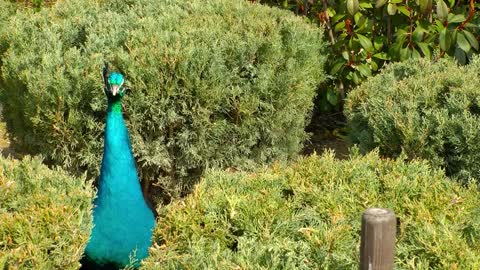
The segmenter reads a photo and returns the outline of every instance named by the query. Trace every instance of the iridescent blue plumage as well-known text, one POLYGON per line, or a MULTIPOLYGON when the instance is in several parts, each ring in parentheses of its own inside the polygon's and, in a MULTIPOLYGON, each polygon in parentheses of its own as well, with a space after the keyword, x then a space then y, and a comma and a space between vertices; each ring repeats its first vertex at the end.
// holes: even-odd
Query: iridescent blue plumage
POLYGON ((113 265, 119 268, 129 264, 132 258, 137 261, 135 265, 148 255, 154 223, 154 215, 145 202, 140 186, 138 175, 130 143, 128 131, 123 118, 121 106, 121 101, 123 94, 123 76, 118 73, 111 73, 105 90, 107 95, 108 103, 105 133, 104 151, 99 180, 98 194, 94 202, 95 207, 93 211, 94 225, 91 236, 85 251, 86 258, 99 266, 104 265, 113 265))

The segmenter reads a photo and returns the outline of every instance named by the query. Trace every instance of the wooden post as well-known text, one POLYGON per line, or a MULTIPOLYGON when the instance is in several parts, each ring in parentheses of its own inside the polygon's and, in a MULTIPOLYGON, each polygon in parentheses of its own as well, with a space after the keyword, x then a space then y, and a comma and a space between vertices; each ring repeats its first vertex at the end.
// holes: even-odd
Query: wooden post
POLYGON ((360 255, 360 270, 394 270, 394 257, 396 228, 396 218, 394 214, 391 210, 379 208, 370 208, 363 213, 362 220, 360 255))

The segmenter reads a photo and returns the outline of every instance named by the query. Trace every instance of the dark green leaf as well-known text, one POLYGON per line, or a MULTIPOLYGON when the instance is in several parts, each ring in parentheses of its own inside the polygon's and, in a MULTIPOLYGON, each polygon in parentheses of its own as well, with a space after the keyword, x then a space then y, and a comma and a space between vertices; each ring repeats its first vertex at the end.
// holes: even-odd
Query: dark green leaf
POLYGON ((359 28, 363 27, 363 25, 367 22, 367 18, 359 12, 357 12, 354 16, 355 24, 356 22, 356 27, 359 28))
POLYGON ((449 49, 451 44, 451 35, 447 28, 445 28, 441 31, 440 32, 439 38, 440 44, 440 48, 445 51, 449 49))
POLYGON ((369 64, 370 64, 371 70, 376 71, 378 70, 378 66, 376 62, 372 60, 371 60, 369 64))
POLYGON ((376 36, 374 40, 374 48, 378 51, 379 49, 380 51, 383 46, 385 41, 385 38, 382 36, 376 36))
POLYGON ((320 102, 319 106, 321 111, 324 112, 330 111, 331 110, 331 106, 328 101, 329 100, 323 99, 321 99, 320 102))
POLYGON ((365 36, 362 35, 357 33, 357 36, 360 43, 363 48, 368 52, 373 52, 374 50, 371 40, 365 36))
POLYGON ((358 75, 357 72, 352 72, 352 79, 354 83, 358 85, 359 84, 361 83, 361 80, 358 75))
POLYGON ((417 27, 414 31, 412 37, 415 42, 419 42, 423 41, 423 39, 425 35, 426 31, 422 28, 421 27, 417 27))
POLYGON ((334 89, 330 88, 328 88, 326 96, 327 100, 331 105, 336 106, 338 102, 338 97, 337 93, 334 89))
POLYGON ((395 43, 399 43, 403 44, 407 38, 408 36, 408 32, 403 29, 398 29, 395 34, 396 38, 396 39, 395 43))
POLYGON ((462 31, 472 47, 476 50, 478 51, 479 49, 479 45, 478 41, 472 33, 466 30, 462 31))
POLYGON ((433 6, 432 0, 419 0, 420 10, 423 14, 429 13, 433 6))
POLYGON ((331 74, 329 75, 334 75, 338 72, 344 67, 345 63, 345 61, 341 60, 336 60, 338 61, 334 64, 329 73, 331 74))
POLYGON ((337 22, 345 17, 345 14, 337 14, 332 17, 331 18, 331 23, 333 24, 337 23, 337 22))
POLYGON ((441 21, 437 19, 436 18, 435 22, 438 33, 439 32, 444 28, 445 28, 445 27, 441 21))
POLYGON ((457 60, 459 64, 464 65, 467 63, 467 58, 466 54, 463 49, 461 49, 457 47, 455 50, 455 52, 454 56, 456 60, 457 60))
POLYGON ((365 77, 370 77, 372 75, 371 70, 366 64, 361 64, 356 67, 357 69, 360 73, 362 75, 365 77))
POLYGON ((464 52, 468 53, 470 51, 471 47, 470 43, 469 42, 465 37, 463 33, 464 32, 458 32, 457 35, 457 40, 456 38, 457 44, 464 52))

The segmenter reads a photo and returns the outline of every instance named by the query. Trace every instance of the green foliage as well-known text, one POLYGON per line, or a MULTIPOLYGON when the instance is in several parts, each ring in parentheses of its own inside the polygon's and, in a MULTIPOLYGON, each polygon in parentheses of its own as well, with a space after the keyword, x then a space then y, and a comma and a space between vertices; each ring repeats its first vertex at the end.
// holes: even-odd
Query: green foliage
POLYGON ((430 160, 432 164, 445 168, 447 175, 455 176, 467 181, 470 176, 480 179, 480 133, 479 125, 480 119, 480 60, 477 56, 468 66, 459 66, 451 60, 441 60, 435 63, 425 60, 418 61, 414 60, 390 65, 380 74, 368 80, 350 93, 345 106, 345 113, 348 119, 353 143, 357 143, 364 152, 379 147, 381 154, 392 157, 397 156, 403 151, 409 158, 422 158, 430 160))
POLYGON ((57 0, 0 0, 3 2, 8 1, 15 4, 17 8, 30 8, 34 11, 37 12, 41 10, 43 8, 52 6, 56 1, 57 0))
POLYGON ((93 191, 85 182, 85 178, 75 178, 58 169, 52 170, 43 165, 41 159, 27 157, 22 161, 0 158, 0 269, 79 269, 79 263, 91 229, 91 203, 93 196, 93 191))
POLYGON ((424 160, 406 163, 402 160, 381 160, 376 152, 360 157, 356 153, 348 160, 335 160, 333 153, 327 153, 320 157, 316 156, 301 159, 292 166, 275 165, 255 173, 232 173, 216 171, 208 173, 192 194, 183 201, 178 201, 160 210, 159 222, 155 232, 155 244, 141 269, 358 269, 361 221, 362 212, 368 207, 385 207, 393 210, 399 219, 396 249, 396 268, 401 269, 478 269, 480 265, 480 223, 478 217, 480 209, 480 198, 478 188, 474 183, 467 188, 445 177, 443 171, 431 168, 424 160))
POLYGON ((86 169, 94 175, 98 169, 102 152, 102 137, 106 103, 102 90, 100 71, 105 59, 126 74, 127 82, 133 91, 124 98, 125 114, 142 180, 158 182, 166 192, 173 196, 186 189, 206 167, 248 167, 252 165, 295 156, 307 136, 303 128, 308 121, 316 86, 324 79, 322 31, 305 23, 285 11, 234 0, 208 1, 156 1, 152 0, 130 1, 80 1, 66 0, 57 3, 54 7, 34 13, 28 11, 17 14, 6 27, 9 34, 7 40, 8 48, 1 52, 3 60, 1 84, 1 98, 5 106, 5 118, 15 146, 32 153, 43 153, 49 161, 75 171, 86 169))
POLYGON ((347 91, 359 84, 379 70, 387 61, 404 61, 408 59, 424 57, 428 58, 441 57, 445 55, 453 56, 462 64, 466 64, 471 58, 473 53, 479 53, 480 25, 480 13, 474 10, 480 8, 480 4, 473 0, 464 1, 454 0, 418 0, 414 1, 392 0, 318 0, 308 1, 286 0, 263 0, 259 2, 283 7, 304 15, 312 21, 323 25, 332 45, 332 52, 337 57, 331 57, 327 64, 327 69, 333 80, 335 86, 322 93, 324 98, 320 99, 319 109, 327 110, 338 101, 329 97, 335 94, 336 90, 347 91))
MULTIPOLYGON (((14 5, 10 3, 3 0, 0 0, 0 47, 0 51, 3 51, 6 44, 4 44, 5 36, 6 34, 4 25, 6 25, 10 17, 14 14, 15 10, 15 9, 14 5)), ((2 59, 0 56, 0 67, 1 65, 2 59)))

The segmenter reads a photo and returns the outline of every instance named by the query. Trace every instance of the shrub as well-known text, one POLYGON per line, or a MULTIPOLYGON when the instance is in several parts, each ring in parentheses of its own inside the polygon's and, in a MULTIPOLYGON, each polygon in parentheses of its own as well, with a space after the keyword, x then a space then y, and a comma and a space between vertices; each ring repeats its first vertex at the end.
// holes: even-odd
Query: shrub
POLYGON ((403 150, 409 158, 422 158, 430 160, 432 164, 445 168, 447 175, 466 180, 470 177, 480 178, 480 132, 478 125, 480 118, 480 81, 479 76, 480 62, 477 57, 470 65, 463 67, 457 66, 453 61, 442 60, 437 63, 432 63, 426 60, 414 61, 390 65, 379 75, 369 80, 352 92, 347 99, 345 111, 351 130, 350 136, 353 143, 359 144, 362 151, 368 151, 376 147, 380 148, 381 154, 391 157, 398 156, 403 150))
MULTIPOLYGON (((10 3, 3 0, 0 0, 0 25, 2 25, 2 27, 0 27, 0 51, 6 50, 5 49, 6 44, 4 44, 5 36, 7 34, 5 31, 5 27, 3 27, 14 13, 15 9, 14 5, 10 3)), ((2 59, 0 56, 0 67, 1 65, 2 59)))
POLYGON ((322 34, 320 30, 309 26, 288 12, 233 0, 209 1, 161 1, 147 0, 126 2, 114 0, 98 1, 80 1, 66 0, 37 13, 27 12, 19 14, 6 26, 9 32, 8 49, 1 52, 3 59, 1 86, 6 120, 14 145, 31 153, 42 153, 52 162, 73 170, 87 169, 91 173, 95 173, 99 166, 102 149, 102 137, 106 103, 103 95, 100 71, 105 59, 125 73, 132 92, 125 99, 127 122, 141 175, 144 180, 158 180, 170 193, 189 185, 193 176, 197 176, 207 167, 248 167, 252 165, 295 156, 307 137, 304 127, 309 117, 316 86, 323 78, 322 34))
POLYGON ((480 265, 480 223, 478 219, 480 198, 477 185, 473 184, 467 188, 445 177, 443 171, 431 168, 424 160, 406 163, 401 160, 381 160, 376 152, 360 157, 356 154, 348 160, 335 160, 333 153, 327 153, 320 157, 316 156, 301 159, 290 167, 276 164, 270 168, 252 173, 232 173, 216 171, 208 173, 192 193, 183 201, 178 201, 160 210, 159 222, 154 235, 156 242, 142 269, 358 269, 361 221, 362 212, 368 207, 385 207, 393 210, 399 219, 396 249, 396 265, 398 269, 478 269, 480 265))
MULTIPOLYGON (((25 8, 30 8, 34 10, 35 11, 39 11, 43 8, 52 6, 56 1, 57 0, 9 0, 10 2, 15 3, 18 7, 25 8)), ((1 1, 5 1, 7 0, 3 0, 1 1)))
POLYGON ((404 61, 408 59, 424 57, 429 58, 447 55, 453 56, 462 64, 468 63, 474 53, 479 53, 480 19, 480 13, 474 10, 480 8, 478 1, 440 0, 395 1, 379 0, 311 0, 307 1, 289 0, 249 0, 282 7, 293 11, 308 18, 312 22, 323 26, 331 43, 331 53, 336 56, 328 59, 326 69, 334 79, 331 87, 320 93, 318 108, 325 111, 337 104, 336 91, 347 92, 373 74, 377 73, 386 62, 393 61, 404 61))
POLYGON ((59 169, 49 169, 41 163, 41 159, 27 157, 21 161, 0 158, 0 269, 79 269, 79 261, 91 230, 91 202, 93 195, 92 189, 85 184, 85 179, 72 177, 59 169))

